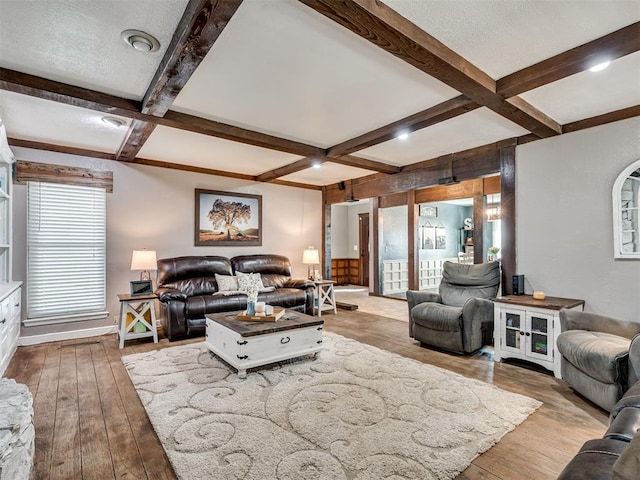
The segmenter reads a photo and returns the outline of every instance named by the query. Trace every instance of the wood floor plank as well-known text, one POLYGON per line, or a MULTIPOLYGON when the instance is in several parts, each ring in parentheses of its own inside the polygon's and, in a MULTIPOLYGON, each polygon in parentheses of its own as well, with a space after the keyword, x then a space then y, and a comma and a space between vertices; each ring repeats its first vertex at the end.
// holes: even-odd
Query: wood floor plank
POLYGON ((78 404, 80 419, 80 431, 82 462, 82 480, 107 480, 116 478, 109 447, 109 443, 96 378, 91 347, 87 345, 76 348, 78 379, 78 404))
POLYGON ((77 366, 75 352, 75 348, 60 348, 60 372, 58 382, 53 444, 52 449, 51 480, 63 480, 77 478, 81 478, 81 459, 79 425, 77 366))
POLYGON ((123 403, 104 348, 102 344, 91 345, 91 350, 104 419, 109 442, 110 453, 113 463, 113 468, 116 478, 146 479, 147 477, 134 436, 127 418, 123 403))
POLYGON ((46 358, 34 400, 35 453, 34 458, 33 477, 39 480, 46 480, 50 478, 50 473, 52 457, 55 419, 57 398, 58 382, 60 371, 60 351, 56 343, 47 344, 46 358))
POLYGON ((161 444, 136 391, 132 386, 130 379, 121 358, 120 351, 114 343, 104 342, 105 353, 111 366, 112 372, 120 393, 128 420, 136 442, 140 451, 143 464, 149 479, 157 480, 175 480, 175 474, 161 444))

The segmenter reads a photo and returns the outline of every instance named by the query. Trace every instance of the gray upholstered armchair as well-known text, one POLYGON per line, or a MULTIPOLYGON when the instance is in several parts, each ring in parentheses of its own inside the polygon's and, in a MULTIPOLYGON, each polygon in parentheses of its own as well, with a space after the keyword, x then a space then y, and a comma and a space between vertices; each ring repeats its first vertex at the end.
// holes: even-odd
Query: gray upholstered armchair
POLYGON ((626 390, 638 380, 640 373, 640 323, 620 320, 593 313, 562 309, 560 313, 561 334, 557 338, 557 348, 561 356, 561 368, 562 378, 575 390, 594 403, 606 410, 610 411, 626 390))
POLYGON ((493 339, 494 305, 490 299, 496 297, 500 281, 500 269, 498 261, 474 265, 452 263, 447 261, 443 266, 443 277, 437 294, 423 291, 407 291, 409 314, 409 335, 423 344, 462 353, 472 353, 487 344, 491 344, 493 339))

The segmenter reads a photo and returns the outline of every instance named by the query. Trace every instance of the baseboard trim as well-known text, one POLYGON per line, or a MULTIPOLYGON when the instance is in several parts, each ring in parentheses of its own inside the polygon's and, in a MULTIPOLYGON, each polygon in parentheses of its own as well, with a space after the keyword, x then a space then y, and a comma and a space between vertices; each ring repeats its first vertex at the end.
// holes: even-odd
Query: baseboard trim
POLYGON ((61 332, 56 332, 45 334, 18 337, 18 346, 26 346, 52 342, 59 341, 82 338, 98 336, 115 333, 117 332, 117 325, 106 326, 61 332))

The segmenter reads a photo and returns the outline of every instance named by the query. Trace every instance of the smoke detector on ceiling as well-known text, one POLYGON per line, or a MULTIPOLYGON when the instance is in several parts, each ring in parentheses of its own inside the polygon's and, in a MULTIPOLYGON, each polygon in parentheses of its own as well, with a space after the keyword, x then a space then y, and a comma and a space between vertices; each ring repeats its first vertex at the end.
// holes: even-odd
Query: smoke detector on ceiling
POLYGON ((122 40, 136 50, 143 52, 155 52, 160 48, 160 44, 156 38, 145 32, 137 30, 126 30, 121 33, 122 40))

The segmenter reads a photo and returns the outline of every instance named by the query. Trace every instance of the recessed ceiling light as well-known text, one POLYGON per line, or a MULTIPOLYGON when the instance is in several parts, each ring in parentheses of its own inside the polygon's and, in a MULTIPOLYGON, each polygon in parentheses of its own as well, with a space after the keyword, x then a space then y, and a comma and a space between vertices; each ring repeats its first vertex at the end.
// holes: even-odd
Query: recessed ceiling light
POLYGON ((590 68, 588 69, 592 72, 597 72, 603 70, 608 67, 610 63, 609 61, 605 61, 590 68))
POLYGON ((313 168, 317 169, 321 168, 321 166, 320 162, 314 162, 312 165, 313 168))
POLYGON ((126 123, 124 120, 116 117, 106 117, 106 116, 101 118, 102 121, 108 125, 117 128, 124 126, 126 123))
POLYGON ((160 47, 159 41, 149 34, 138 30, 126 30, 121 33, 122 40, 136 50, 143 52, 152 52, 157 51, 160 47))
POLYGON ((405 131, 402 131, 397 134, 396 138, 400 140, 405 140, 409 138, 409 133, 405 131))

